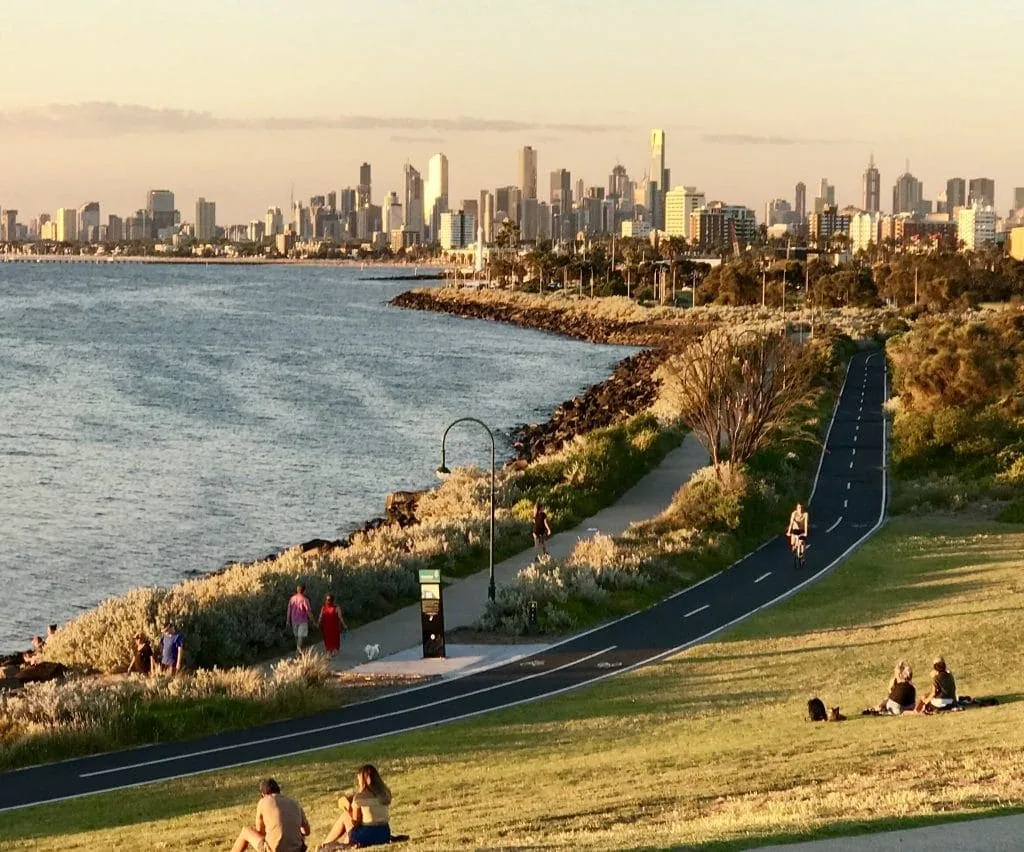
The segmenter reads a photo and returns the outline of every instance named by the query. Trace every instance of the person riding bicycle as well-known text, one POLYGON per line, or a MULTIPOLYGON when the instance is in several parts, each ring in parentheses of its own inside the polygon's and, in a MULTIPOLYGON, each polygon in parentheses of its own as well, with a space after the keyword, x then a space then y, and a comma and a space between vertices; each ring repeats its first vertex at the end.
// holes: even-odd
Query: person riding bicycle
POLYGON ((805 545, 805 541, 808 535, 809 529, 809 514, 799 502, 791 514, 787 531, 788 536, 791 549, 796 553, 801 552, 805 545))

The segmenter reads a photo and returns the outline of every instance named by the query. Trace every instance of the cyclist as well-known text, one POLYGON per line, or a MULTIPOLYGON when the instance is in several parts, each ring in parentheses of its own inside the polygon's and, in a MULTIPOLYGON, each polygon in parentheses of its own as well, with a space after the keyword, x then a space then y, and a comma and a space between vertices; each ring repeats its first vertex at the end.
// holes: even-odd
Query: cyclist
POLYGON ((787 531, 791 549, 798 557, 802 558, 806 540, 809 530, 809 514, 799 502, 791 514, 787 531))

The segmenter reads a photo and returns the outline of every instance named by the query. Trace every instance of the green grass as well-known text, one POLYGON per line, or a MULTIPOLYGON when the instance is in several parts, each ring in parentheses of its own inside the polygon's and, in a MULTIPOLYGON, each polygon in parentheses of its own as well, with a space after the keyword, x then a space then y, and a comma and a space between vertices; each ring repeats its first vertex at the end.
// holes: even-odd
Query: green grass
POLYGON ((272 772, 306 806, 318 841, 335 816, 334 797, 364 760, 378 763, 395 792, 394 829, 413 835, 409 850, 477 847, 742 849, 771 842, 830 836, 1020 809, 1024 799, 1024 696, 1019 673, 1019 616, 1024 600, 1024 527, 935 516, 896 519, 834 575, 781 605, 753 618, 721 637, 667 661, 569 695, 430 730, 268 763, 14 812, 0 818, 0 846, 6 849, 97 849, 224 848, 255 808, 255 779, 272 772), (936 717, 876 718, 856 714, 882 699, 894 659, 912 660, 919 685, 927 681, 927 664, 937 652, 945 654, 964 694, 998 696, 1001 706, 936 717), (846 723, 817 725, 804 721, 806 699, 814 693, 851 716, 846 723))

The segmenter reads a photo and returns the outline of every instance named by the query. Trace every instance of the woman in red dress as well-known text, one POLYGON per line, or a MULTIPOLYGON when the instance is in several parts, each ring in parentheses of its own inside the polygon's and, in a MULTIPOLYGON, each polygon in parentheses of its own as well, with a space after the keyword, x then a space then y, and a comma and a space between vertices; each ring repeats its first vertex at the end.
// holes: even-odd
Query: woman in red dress
POLYGON ((343 629, 347 629, 340 608, 335 605, 332 594, 326 594, 317 622, 323 638, 325 649, 330 657, 334 657, 340 649, 341 635, 343 629))

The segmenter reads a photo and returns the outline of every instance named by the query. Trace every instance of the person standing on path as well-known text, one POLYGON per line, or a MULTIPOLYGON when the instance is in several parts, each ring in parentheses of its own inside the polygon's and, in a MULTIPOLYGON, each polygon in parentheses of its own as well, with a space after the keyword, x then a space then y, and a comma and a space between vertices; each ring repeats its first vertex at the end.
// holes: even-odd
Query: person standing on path
POLYGON ((289 600, 287 608, 287 624, 292 630, 296 640, 297 651, 301 652, 303 641, 308 635, 308 626, 312 616, 311 604, 305 594, 305 588, 303 584, 299 584, 296 588, 296 592, 289 600))
POLYGON ((548 552, 546 543, 551 534, 551 528, 546 514, 541 503, 536 503, 532 529, 535 545, 541 555, 548 556, 548 552))
POLYGON ((333 658, 340 649, 342 631, 347 629, 340 607, 336 606, 332 594, 327 594, 317 620, 317 625, 321 632, 323 638, 325 649, 329 656, 333 658))
POLYGON ((164 628, 163 633, 158 643, 158 648, 163 673, 174 675, 181 671, 183 664, 183 638, 173 624, 167 624, 164 628))

